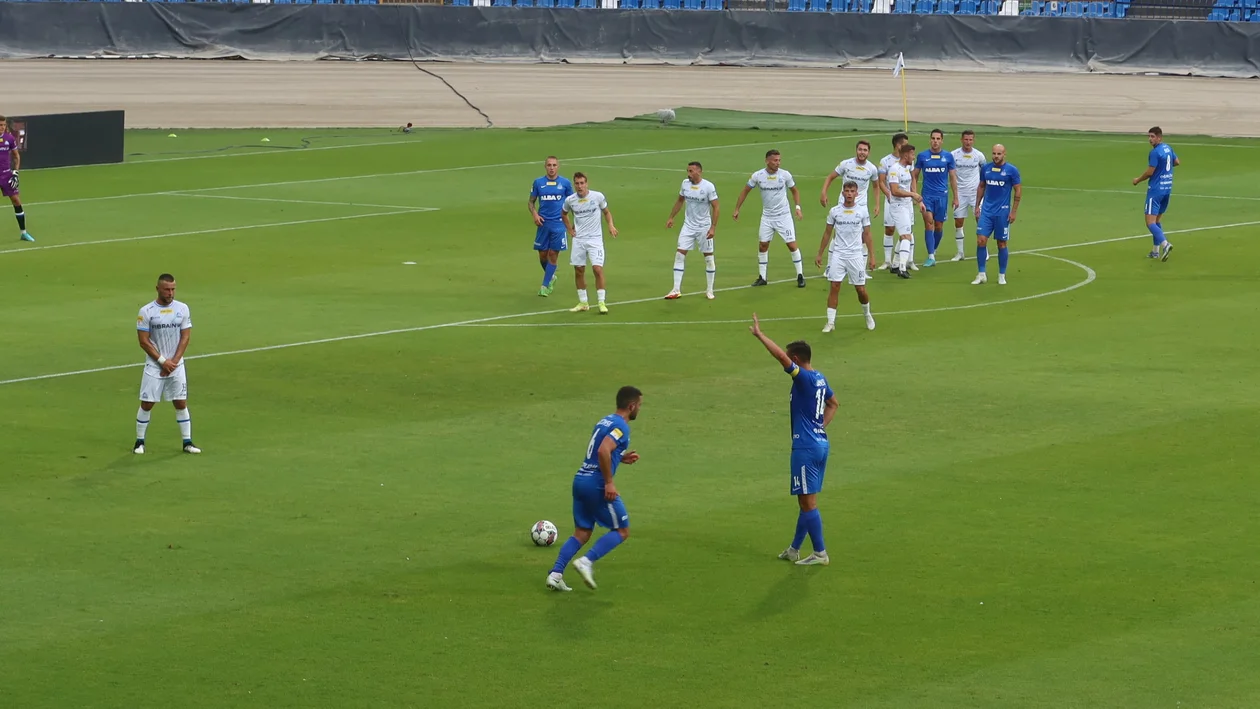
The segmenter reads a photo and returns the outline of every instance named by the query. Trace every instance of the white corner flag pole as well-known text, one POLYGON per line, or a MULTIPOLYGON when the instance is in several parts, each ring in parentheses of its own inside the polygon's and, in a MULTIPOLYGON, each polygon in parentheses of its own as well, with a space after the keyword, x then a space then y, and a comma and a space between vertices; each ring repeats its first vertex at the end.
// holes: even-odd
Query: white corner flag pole
POLYGON ((899 52, 896 63, 893 70, 893 76, 901 78, 901 89, 903 101, 903 117, 904 131, 908 133, 908 106, 905 76, 905 65, 903 52, 899 52))

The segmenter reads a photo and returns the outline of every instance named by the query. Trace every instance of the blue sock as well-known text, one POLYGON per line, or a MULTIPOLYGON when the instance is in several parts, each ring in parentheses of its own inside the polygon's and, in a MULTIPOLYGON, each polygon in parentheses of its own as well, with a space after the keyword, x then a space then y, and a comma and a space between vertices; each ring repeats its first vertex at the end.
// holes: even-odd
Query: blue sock
POLYGON ((999 260, 999 274, 1006 274, 1009 257, 1009 249, 1002 245, 1000 245, 998 254, 999 260))
POLYGON ((930 253, 934 255, 936 250, 940 247, 943 239, 944 229, 939 227, 935 230, 932 247, 930 253))
POLYGON ((976 255, 977 253, 978 273, 985 273, 988 254, 987 250, 987 246, 977 246, 976 255))
POLYGON ((601 536, 596 542, 591 551, 586 554, 586 558, 594 563, 617 547, 623 541, 620 534, 617 530, 612 530, 601 536))
POLYGON ((582 547, 582 543, 574 537, 571 536, 561 547, 556 561, 552 569, 552 573, 562 573, 569 563, 572 558, 582 547))
POLYGON ((934 232, 925 230, 925 238, 926 250, 929 255, 935 252, 934 232))
POLYGON ((549 286, 554 276, 558 266, 549 262, 544 266, 544 274, 542 284, 543 288, 549 286))
POLYGON ((805 514, 809 537, 815 553, 825 552, 825 545, 823 540, 821 514, 817 508, 805 514))
POLYGON ((799 550, 807 534, 807 513, 801 511, 798 516, 795 533, 792 541, 791 548, 799 550))
POLYGON ((1166 239, 1162 226, 1158 223, 1153 223, 1147 226, 1153 237, 1153 243, 1155 247, 1158 247, 1167 240, 1166 239))

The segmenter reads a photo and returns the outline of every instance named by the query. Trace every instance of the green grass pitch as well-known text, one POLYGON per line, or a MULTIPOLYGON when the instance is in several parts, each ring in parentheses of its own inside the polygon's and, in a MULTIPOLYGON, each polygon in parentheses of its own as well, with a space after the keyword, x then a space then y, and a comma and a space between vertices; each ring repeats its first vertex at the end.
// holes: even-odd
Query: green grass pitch
POLYGON ((866 333, 846 285, 836 333, 823 336, 824 284, 810 262, 802 291, 781 243, 770 250, 772 287, 754 289, 758 197, 752 195, 739 225, 728 220, 742 182, 773 146, 799 180, 807 212, 798 232, 811 263, 825 215, 817 200, 821 180, 862 134, 887 153, 890 124, 679 112, 679 126, 638 121, 535 131, 334 132, 295 149, 307 132, 131 132, 129 164, 24 173, 32 245, 21 244, 10 220, 0 250, 0 462, 0 702, 7 707, 1054 707, 1252 707, 1260 705, 1260 605, 1256 463, 1260 409, 1260 289, 1251 242, 1260 223, 1260 141, 1169 136, 1182 161, 1166 226, 1177 248, 1168 263, 1151 262, 1141 212, 1145 137, 980 129, 979 147, 1004 142, 1026 185, 1007 286, 971 287, 974 260, 922 270, 908 283, 880 273, 869 286, 879 329, 866 333), (633 440, 643 459, 617 478, 634 524, 630 540, 599 564, 600 589, 554 595, 542 586, 556 549, 533 548, 527 531, 540 518, 571 531, 569 484, 593 425, 624 383, 646 392, 633 440), (833 565, 806 570, 775 560, 793 532, 796 504, 788 494, 787 380, 745 327, 754 310, 777 341, 807 338, 841 401, 821 508, 833 565), (553 297, 540 299, 526 192, 551 152, 608 196, 622 237, 608 241, 609 316, 560 312, 576 303, 566 259, 553 297), (156 408, 145 457, 130 454, 141 360, 131 323, 162 271, 174 273, 195 320, 188 371, 197 457, 182 454, 170 406, 156 408), (703 261, 691 255, 682 300, 666 303, 676 232, 663 226, 688 160, 702 160, 724 203, 717 243, 718 299, 703 300, 703 261))

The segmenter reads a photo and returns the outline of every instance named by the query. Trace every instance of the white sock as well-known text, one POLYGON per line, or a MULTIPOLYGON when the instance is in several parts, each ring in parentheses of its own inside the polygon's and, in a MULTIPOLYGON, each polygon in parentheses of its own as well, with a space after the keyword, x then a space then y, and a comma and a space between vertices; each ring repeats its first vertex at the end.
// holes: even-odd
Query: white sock
POLYGON ((182 438, 185 442, 191 440, 191 425, 190 414, 187 408, 183 409, 176 409, 176 418, 182 438))
POLYGON ((960 227, 956 229, 955 237, 957 252, 959 254, 965 254, 965 237, 964 228, 960 227))
POLYGON ((758 271, 760 276, 763 280, 767 278, 768 258, 768 253, 760 252, 758 254, 758 271))
POLYGON ((673 274, 674 278, 674 282, 673 291, 680 292, 682 282, 684 273, 686 258, 684 254, 676 252, 675 255, 674 270, 673 274))
POLYGON ((705 259, 706 270, 707 288, 708 293, 713 291, 716 271, 715 264, 715 259, 713 255, 706 255, 705 259))
POLYGON ((885 263, 892 263, 893 259, 894 236, 885 235, 884 240, 884 259, 885 263))
POLYGON ((907 265, 913 262, 916 242, 915 238, 912 236, 909 241, 909 254, 907 260, 907 265))
POLYGON ((871 307, 869 302, 865 304, 861 304, 862 310, 864 315, 869 317, 871 314, 871 307))
POLYGON ((791 252, 794 266, 798 276, 803 275, 803 264, 801 252, 798 250, 791 252))
POLYGON ((146 432, 151 418, 151 412, 140 408, 137 414, 136 437, 137 440, 144 440, 146 436, 146 432))
POLYGON ((588 293, 585 289, 577 291, 580 304, 588 304, 588 293))
POLYGON ((904 239, 899 242, 898 249, 898 265, 902 268, 906 268, 908 267, 912 257, 912 245, 910 240, 904 239))
POLYGON ((604 303, 606 299, 606 291, 603 289, 597 289, 597 303, 604 303))
POLYGON ((837 313, 837 309, 828 307, 827 310, 827 320, 828 324, 834 324, 836 317, 837 313))

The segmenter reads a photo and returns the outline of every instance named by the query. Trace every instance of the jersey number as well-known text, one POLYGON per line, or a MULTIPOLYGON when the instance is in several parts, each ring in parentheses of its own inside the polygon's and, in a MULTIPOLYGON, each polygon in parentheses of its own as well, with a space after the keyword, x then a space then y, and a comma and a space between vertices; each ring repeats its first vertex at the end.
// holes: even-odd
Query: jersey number
POLYGON ((586 456, 588 460, 593 456, 596 444, 596 440, 599 434, 598 428, 593 434, 589 443, 587 451, 586 456))
POLYGON ((1166 169, 1167 171, 1171 171, 1172 167, 1172 156, 1170 155, 1166 157, 1166 169))
POLYGON ((820 420, 824 417, 825 408, 824 389, 816 389, 816 418, 820 420))

